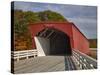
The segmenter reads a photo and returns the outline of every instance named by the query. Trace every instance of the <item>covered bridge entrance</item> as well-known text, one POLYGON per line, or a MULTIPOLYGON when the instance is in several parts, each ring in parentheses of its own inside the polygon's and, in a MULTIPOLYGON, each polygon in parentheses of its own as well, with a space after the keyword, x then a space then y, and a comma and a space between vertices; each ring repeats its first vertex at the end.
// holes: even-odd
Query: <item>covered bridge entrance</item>
POLYGON ((73 49, 78 50, 86 54, 89 54, 90 52, 89 48, 89 44, 88 40, 81 32, 73 23, 67 22, 43 22, 39 23, 29 24, 29 29, 31 33, 32 37, 33 49, 37 49, 38 51, 38 56, 54 55, 71 55, 72 53, 72 51, 73 49))
POLYGON ((45 29, 41 30, 43 31, 38 32, 38 33, 35 38, 36 46, 39 51, 39 55, 71 55, 72 54, 71 49, 70 39, 68 35, 67 35, 63 32, 53 28, 47 28, 45 29))

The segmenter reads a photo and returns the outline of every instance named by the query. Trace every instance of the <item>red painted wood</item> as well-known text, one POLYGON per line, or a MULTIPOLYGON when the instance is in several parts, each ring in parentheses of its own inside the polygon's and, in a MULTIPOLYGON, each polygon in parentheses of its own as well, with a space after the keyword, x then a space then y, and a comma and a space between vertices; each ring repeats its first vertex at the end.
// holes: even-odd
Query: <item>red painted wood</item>
POLYGON ((89 47, 89 43, 87 39, 80 31, 73 23, 63 22, 40 22, 42 23, 37 23, 31 24, 33 23, 29 24, 29 29, 31 33, 33 40, 32 39, 33 43, 33 48, 36 48, 34 40, 34 36, 39 32, 47 27, 48 27, 51 28, 49 27, 54 28, 61 31, 65 33, 70 37, 71 47, 71 48, 76 49, 86 54, 89 54, 90 52, 89 47))

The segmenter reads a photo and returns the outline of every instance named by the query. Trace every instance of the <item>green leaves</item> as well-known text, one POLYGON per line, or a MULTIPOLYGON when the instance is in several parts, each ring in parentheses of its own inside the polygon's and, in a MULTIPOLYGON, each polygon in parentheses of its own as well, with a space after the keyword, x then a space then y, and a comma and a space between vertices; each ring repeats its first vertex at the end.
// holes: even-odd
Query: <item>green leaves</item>
POLYGON ((58 21, 56 22, 61 21, 67 21, 63 16, 58 13, 50 11, 51 10, 46 10, 48 11, 40 12, 38 13, 41 20, 42 21, 58 21))
POLYGON ((35 23, 36 22, 40 22, 40 20, 37 13, 36 13, 29 11, 28 12, 24 12, 24 17, 28 23, 30 22, 35 23))

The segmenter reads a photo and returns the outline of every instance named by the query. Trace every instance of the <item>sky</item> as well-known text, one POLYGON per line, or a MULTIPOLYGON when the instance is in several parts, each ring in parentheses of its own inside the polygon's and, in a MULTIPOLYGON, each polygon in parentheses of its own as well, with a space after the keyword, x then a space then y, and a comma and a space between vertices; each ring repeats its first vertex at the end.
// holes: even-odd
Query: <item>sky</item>
POLYGON ((85 36, 89 39, 93 39, 97 38, 97 7, 95 6, 90 6, 76 5, 60 4, 43 3, 25 2, 14 2, 14 9, 26 11, 31 11, 36 12, 48 10, 54 11, 59 13, 65 17, 69 22, 73 22, 85 36))

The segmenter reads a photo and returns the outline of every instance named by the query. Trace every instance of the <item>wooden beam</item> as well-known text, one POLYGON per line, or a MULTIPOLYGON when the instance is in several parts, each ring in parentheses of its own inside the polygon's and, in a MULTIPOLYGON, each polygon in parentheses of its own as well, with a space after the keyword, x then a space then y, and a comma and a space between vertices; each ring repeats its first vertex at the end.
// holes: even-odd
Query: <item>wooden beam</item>
POLYGON ((53 29, 49 35, 48 34, 46 38, 48 38, 54 33, 53 29))
POLYGON ((45 32, 49 29, 46 29, 42 32, 41 32, 39 36, 41 36, 42 38, 43 34, 45 34, 45 32))

